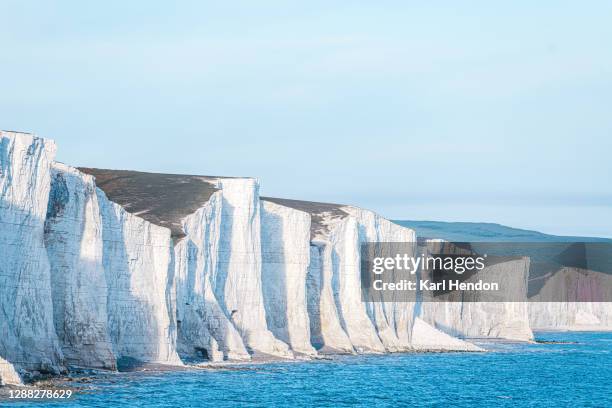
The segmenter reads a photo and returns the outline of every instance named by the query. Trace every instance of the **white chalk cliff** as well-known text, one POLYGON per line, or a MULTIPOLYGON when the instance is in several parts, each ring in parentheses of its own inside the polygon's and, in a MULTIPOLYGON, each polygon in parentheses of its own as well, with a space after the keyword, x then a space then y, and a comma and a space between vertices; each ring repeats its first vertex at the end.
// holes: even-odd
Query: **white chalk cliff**
POLYGON ((364 302, 362 298, 360 270, 360 244, 367 242, 415 242, 415 232, 391 222, 370 211, 350 206, 265 197, 264 201, 291 208, 310 215, 310 262, 306 278, 307 309, 310 321, 311 342, 320 353, 377 353, 416 350, 450 350, 473 351, 479 349, 468 343, 450 336, 422 321, 415 332, 414 326, 418 320, 415 302, 364 302), (422 330, 425 325, 432 330, 422 330))
POLYGON ((612 302, 596 301, 612 298, 612 277, 608 274, 582 269, 565 267, 559 270, 546 280, 539 292, 530 298, 529 309, 530 324, 534 329, 543 330, 589 331, 612 331, 612 302), (553 302, 542 301, 542 299, 559 299, 561 295, 563 301, 553 302), (593 299, 593 302, 577 301, 580 299, 593 299))
MULTIPOLYGON (((360 275, 360 244, 367 242, 416 242, 414 231, 391 222, 370 211, 350 206, 261 197, 257 179, 146 173, 133 171, 75 168, 54 161, 55 147, 52 141, 16 132, 1 132, 0 139, 0 379, 5 384, 19 383, 19 374, 33 371, 55 373, 71 367, 113 369, 144 364, 180 365, 194 361, 247 360, 254 358, 305 358, 328 353, 377 353, 411 351, 481 350, 458 337, 485 336, 531 339, 527 306, 519 302, 515 306, 460 303, 381 302, 362 299, 360 275)), ((506 268, 525 269, 525 263, 498 265, 501 276, 506 268)), ((589 313, 601 321, 603 312, 593 310, 589 313)))
MULTIPOLYGON (((526 302, 492 301, 479 301, 477 293, 471 295, 475 298, 467 299, 462 291, 457 291, 447 295, 443 301, 424 302, 422 310, 423 319, 442 331, 450 335, 462 338, 494 338, 521 341, 528 341, 533 340, 533 333, 529 324, 529 318, 528 314, 529 306, 526 302)), ((502 262, 488 266, 482 271, 476 274, 467 281, 477 281, 480 275, 486 275, 488 279, 499 283, 500 287, 504 288, 504 298, 526 299, 527 293, 527 280, 529 272, 529 257, 502 262)), ((489 300, 491 295, 487 294, 489 300)))
POLYGON ((309 355, 317 354, 311 343, 310 326, 307 307, 307 296, 306 279, 310 257, 310 217, 307 213, 267 201, 262 201, 262 282, 267 322, 269 328, 277 338, 288 344, 293 352, 309 355))
POLYGON ((251 359, 239 333, 219 303, 214 293, 214 279, 216 275, 221 217, 222 196, 220 192, 214 192, 207 203, 194 213, 186 218, 183 225, 186 237, 178 241, 175 247, 176 281, 176 298, 178 333, 178 349, 181 356, 196 358, 206 357, 213 362, 226 359, 237 360, 251 359))
POLYGON ((22 369, 56 373, 63 368, 63 356, 54 326, 50 266, 44 242, 44 225, 51 182, 50 168, 55 156, 55 145, 52 141, 13 132, 1 132, 0 137, 0 357, 22 369))
POLYGON ((0 357, 0 386, 9 385, 18 386, 22 385, 21 379, 12 364, 8 362, 4 359, 0 357))
POLYGON ((53 163, 51 167, 51 192, 45 225, 45 243, 51 266, 51 280, 54 322, 57 334, 67 363, 96 368, 115 369, 115 357, 109 333, 107 303, 108 289, 103 262, 103 244, 101 212, 93 177, 82 173, 60 163, 53 163))

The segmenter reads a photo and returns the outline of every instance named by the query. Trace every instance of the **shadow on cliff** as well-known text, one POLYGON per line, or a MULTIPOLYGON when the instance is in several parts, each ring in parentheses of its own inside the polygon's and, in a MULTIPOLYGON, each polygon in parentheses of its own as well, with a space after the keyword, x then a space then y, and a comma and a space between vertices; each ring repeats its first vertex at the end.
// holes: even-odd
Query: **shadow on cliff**
MULTIPOLYGON (((146 366, 149 360, 157 360, 160 354, 159 343, 154 341, 159 337, 160 326, 155 316, 155 310, 151 303, 145 299, 136 297, 131 266, 142 260, 135 257, 131 258, 125 243, 129 238, 125 230, 125 221, 100 189, 98 192, 101 210, 103 247, 103 263, 108 289, 107 305, 108 317, 108 328, 117 361, 117 368, 122 371, 130 371, 146 366)), ((147 294, 152 297, 156 294, 147 294)))
POLYGON ((53 176, 45 223, 44 239, 50 263, 54 324, 66 361, 69 365, 112 370, 116 368, 115 359, 107 327, 107 298, 108 290, 102 262, 102 237, 98 235, 99 240, 86 236, 86 227, 94 228, 99 219, 86 212, 95 210, 99 218, 99 211, 94 189, 87 185, 81 185, 81 178, 71 173, 58 173, 53 176), (68 184, 82 188, 83 195, 76 191, 71 198, 68 184), (67 203, 73 203, 69 208, 67 203))
MULTIPOLYGON (((261 272, 262 288, 267 327, 276 337, 286 343, 291 347, 291 341, 288 326, 289 319, 288 312, 289 295, 287 287, 287 266, 285 253, 279 249, 277 245, 271 245, 273 250, 264 252, 262 244, 262 268, 261 272)), ((282 217, 267 211, 265 217, 267 226, 274 225, 273 239, 282 239, 284 230, 282 217)))
MULTIPOLYGON (((182 242, 175 244, 175 252, 178 245, 185 245, 184 252, 178 254, 184 256, 185 268, 185 273, 175 274, 176 290, 176 308, 175 312, 177 317, 177 350, 182 360, 191 363, 196 363, 211 360, 212 345, 209 327, 215 315, 211 311, 214 306, 206 297, 206 286, 211 284, 208 281, 209 276, 205 273, 206 267, 195 262, 201 249, 187 235, 182 242), (198 282, 197 275, 201 273, 201 287, 197 288, 198 282), (205 267, 204 271, 200 271, 198 267, 205 267)), ((210 261, 207 254, 201 254, 205 264, 210 261)), ((176 257, 176 251, 173 256, 176 257)))
POLYGON ((211 282, 213 285, 213 290, 216 297, 222 310, 228 319, 233 322, 232 316, 236 311, 227 309, 225 298, 225 291, 229 269, 229 260, 232 254, 231 238, 227 239, 226 237, 231 237, 231 227, 232 223, 226 220, 227 216, 231 218, 235 208, 223 197, 222 203, 221 218, 221 224, 219 234, 219 242, 217 264, 211 282), (230 229, 229 233, 225 229, 230 229))
MULTIPOLYGON (((252 350, 248 348, 243 334, 239 329, 237 322, 241 316, 237 316, 238 310, 228 310, 225 294, 233 251, 232 247, 233 221, 234 208, 227 199, 222 198, 219 233, 215 263, 210 265, 211 272, 204 285, 210 285, 211 295, 214 300, 206 301, 206 311, 214 318, 209 322, 208 330, 216 341, 226 357, 240 348, 244 348, 245 353, 251 354, 252 350), (235 334, 238 340, 229 340, 235 334)), ((212 242, 211 236, 207 230, 207 242, 212 242)), ((206 255, 212 257, 211 253, 206 255)))
MULTIPOLYGON (((29 209, 10 201, 5 198, 11 183, 7 182, 0 193, 0 296, 0 356, 20 368, 39 371, 44 374, 57 374, 64 369, 64 361, 53 323, 53 312, 49 262, 44 243, 44 218, 35 214, 29 209)), ((2 167, 1 177, 10 178, 10 168, 1 159, 2 167)), ((4 153, 0 152, 0 159, 4 153)))
POLYGON ((321 259, 324 248, 311 242, 309 247, 310 253, 310 261, 307 272, 306 279, 306 288, 307 310, 309 319, 310 331, 310 339, 311 343, 316 350, 320 350, 325 346, 324 341, 321 336, 321 312, 320 308, 321 304, 322 269, 322 264, 321 259))

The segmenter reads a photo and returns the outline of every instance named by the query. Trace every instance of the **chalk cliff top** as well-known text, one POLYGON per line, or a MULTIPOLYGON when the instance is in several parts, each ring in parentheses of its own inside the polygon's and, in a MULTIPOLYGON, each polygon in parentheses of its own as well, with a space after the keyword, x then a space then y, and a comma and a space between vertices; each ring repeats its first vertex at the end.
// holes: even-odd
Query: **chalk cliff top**
MULTIPOLYGON (((117 170, 79 167, 80 171, 95 177, 97 187, 103 191, 110 200, 122 206, 129 212, 157 225, 169 228, 172 232, 173 237, 183 237, 182 220, 202 207, 218 189, 215 184, 217 180, 231 177, 154 173, 126 170, 117 170)), ((308 213, 311 217, 311 237, 329 234, 330 226, 335 222, 345 218, 349 215, 344 209, 345 205, 266 197, 260 199, 308 213)))
POLYGON ((269 197, 261 197, 262 200, 271 202, 305 212, 311 215, 311 237, 320 236, 324 236, 328 234, 331 226, 334 222, 344 219, 350 215, 343 209, 347 206, 339 204, 315 202, 269 197))
POLYGON ((183 237, 182 219, 195 212, 206 203, 217 189, 213 181, 220 178, 206 176, 153 173, 125 170, 114 170, 82 167, 78 170, 95 177, 97 187, 103 191, 110 200, 124 207, 127 211, 144 219, 154 224, 169 228, 173 237, 183 237))

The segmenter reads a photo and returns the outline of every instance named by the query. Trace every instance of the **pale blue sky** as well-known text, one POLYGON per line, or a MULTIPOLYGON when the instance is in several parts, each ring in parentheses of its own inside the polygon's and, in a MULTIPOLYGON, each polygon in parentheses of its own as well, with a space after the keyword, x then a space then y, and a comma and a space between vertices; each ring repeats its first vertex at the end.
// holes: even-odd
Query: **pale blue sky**
POLYGON ((369 207, 390 218, 498 222, 552 233, 612 236, 612 1, 413 2, 405 1, 355 2, 305 1, 140 2, 33 2, 4 0, 0 5, 0 128, 33 132, 58 141, 58 160, 77 165, 179 173, 258 176, 264 195, 348 203, 369 207))

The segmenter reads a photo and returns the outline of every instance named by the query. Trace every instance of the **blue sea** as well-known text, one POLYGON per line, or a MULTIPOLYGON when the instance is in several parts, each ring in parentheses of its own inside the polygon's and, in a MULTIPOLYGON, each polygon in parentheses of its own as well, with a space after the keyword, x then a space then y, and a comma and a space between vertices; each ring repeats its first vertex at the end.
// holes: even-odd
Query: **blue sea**
POLYGON ((484 353, 418 353, 365 356, 344 356, 328 360, 293 363, 252 364, 231 369, 153 373, 119 373, 96 380, 77 391, 71 400, 58 402, 4 403, 8 406, 71 407, 217 407, 251 406, 258 407, 366 406, 384 407, 415 406, 487 407, 496 406, 612 407, 612 333, 536 333, 537 340, 547 342, 534 344, 478 343, 491 351, 484 353))

